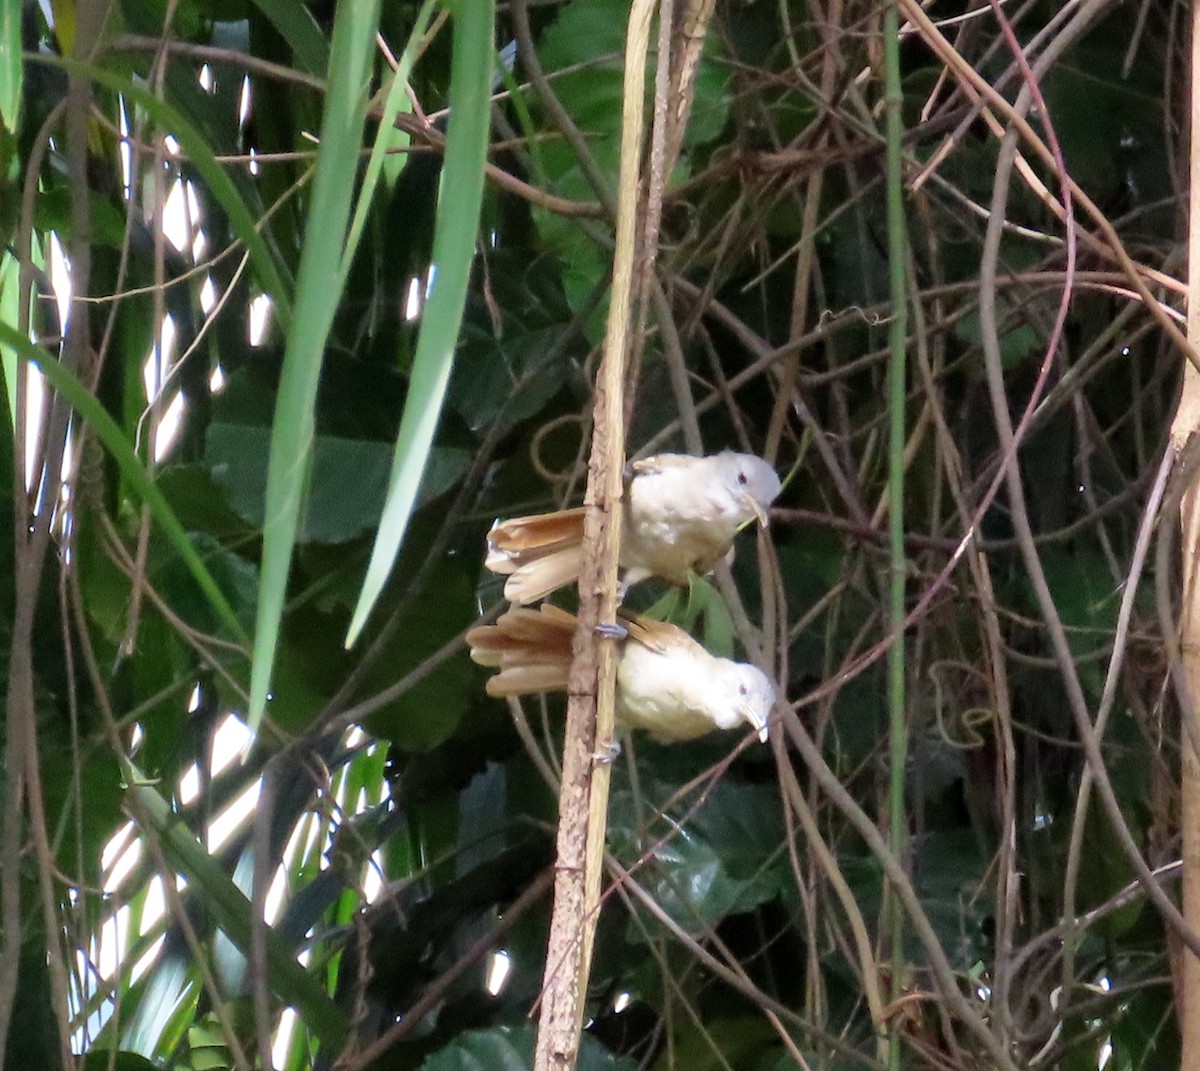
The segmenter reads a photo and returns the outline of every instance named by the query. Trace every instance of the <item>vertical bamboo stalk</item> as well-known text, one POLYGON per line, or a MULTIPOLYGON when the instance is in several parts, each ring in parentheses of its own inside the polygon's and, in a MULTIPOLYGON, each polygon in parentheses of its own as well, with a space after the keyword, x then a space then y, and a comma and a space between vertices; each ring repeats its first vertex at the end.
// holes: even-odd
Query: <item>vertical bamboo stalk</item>
MULTIPOLYGON (((899 15, 895 0, 886 5, 882 22, 885 82, 886 191, 890 304, 888 385, 889 403, 888 491, 889 537, 889 597, 888 630, 894 636, 888 650, 889 769, 889 847, 903 863, 907 853, 908 825, 905 802, 909 732, 907 719, 904 624, 907 571, 904 538, 904 457, 906 437, 907 246, 902 164, 902 92, 899 51, 899 15)), ((902 998, 907 984, 908 967, 904 955, 905 913, 893 888, 888 901, 891 971, 890 994, 893 1005, 902 998)), ((900 1024, 894 1023, 888 1037, 888 1067, 894 1071, 903 1064, 900 1024)))
MULTIPOLYGON (((1200 485, 1193 482, 1183 497, 1180 513, 1183 594, 1180 621, 1180 650, 1191 704, 1180 713, 1183 718, 1194 717, 1200 698, 1200 590, 1196 573, 1197 555, 1200 550, 1200 485)), ((1194 349, 1200 346, 1200 0, 1192 0, 1188 236, 1188 263, 1187 340, 1194 349)), ((1200 760, 1186 730, 1181 732, 1181 804, 1184 919, 1193 932, 1200 932, 1200 760)), ((1178 1012, 1181 1040, 1181 1070, 1200 1071, 1200 959, 1187 948, 1182 947, 1178 1012)), ((1200 430, 1200 373, 1192 362, 1184 361, 1182 396, 1171 428, 1174 450, 1181 451, 1191 435, 1200 430)))
POLYGON ((599 758, 612 743, 614 730, 615 655, 611 641, 598 638, 595 625, 615 620, 624 459, 623 386, 630 328, 636 251, 638 190, 644 122, 644 94, 647 48, 656 0, 633 0, 627 31, 617 224, 612 286, 603 357, 593 398, 593 435, 587 487, 583 557, 579 581, 579 615, 570 680, 561 787, 554 895, 534 1071, 573 1071, 578 1057, 592 949, 598 919, 611 766, 599 758))

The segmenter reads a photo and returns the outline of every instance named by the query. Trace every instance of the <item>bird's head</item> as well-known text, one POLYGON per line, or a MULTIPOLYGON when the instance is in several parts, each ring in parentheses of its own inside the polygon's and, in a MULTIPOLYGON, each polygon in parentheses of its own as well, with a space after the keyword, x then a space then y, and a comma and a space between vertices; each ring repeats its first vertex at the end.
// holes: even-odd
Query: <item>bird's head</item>
POLYGON ((760 670, 751 664, 728 662, 729 670, 725 680, 726 688, 724 711, 729 722, 721 728, 733 728, 740 722, 746 722, 755 729, 761 741, 766 743, 768 720, 775 701, 775 692, 771 680, 760 670))
POLYGON ((727 451, 716 456, 715 460, 722 482, 737 501, 744 506, 746 519, 753 517, 765 528, 767 522, 767 511, 782 489, 779 476, 770 464, 758 456, 727 451))

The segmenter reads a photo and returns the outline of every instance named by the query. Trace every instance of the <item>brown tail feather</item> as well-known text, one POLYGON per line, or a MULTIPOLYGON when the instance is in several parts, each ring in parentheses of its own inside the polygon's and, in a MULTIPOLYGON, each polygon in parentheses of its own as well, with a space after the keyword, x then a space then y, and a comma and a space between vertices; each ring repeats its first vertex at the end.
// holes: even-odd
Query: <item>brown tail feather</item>
POLYGON ((569 613, 551 605, 544 605, 536 610, 512 607, 493 624, 470 629, 466 636, 472 659, 480 664, 501 670, 487 682, 487 692, 495 697, 566 690, 571 656, 571 645, 576 619, 569 613))
POLYGON ((486 568, 501 574, 511 574, 524 565, 552 553, 581 543, 583 534, 584 509, 582 507, 496 522, 488 536, 488 551, 485 561, 486 568))
POLYGON ((504 587, 505 597, 513 604, 524 606, 541 600, 559 588, 578 579, 582 558, 582 547, 578 544, 566 546, 524 563, 509 576, 504 587))
POLYGON ((511 697, 550 692, 563 692, 567 690, 569 666, 559 665, 550 665, 540 666, 524 665, 505 669, 488 679, 486 686, 487 694, 496 697, 511 697))

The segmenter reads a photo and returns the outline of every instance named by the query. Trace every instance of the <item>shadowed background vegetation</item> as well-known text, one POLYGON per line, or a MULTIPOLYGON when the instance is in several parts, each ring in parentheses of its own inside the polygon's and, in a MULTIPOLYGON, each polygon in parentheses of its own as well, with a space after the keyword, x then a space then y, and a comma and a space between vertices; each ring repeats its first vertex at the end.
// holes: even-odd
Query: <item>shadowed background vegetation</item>
MULTIPOLYGON (((0 667, 6 695, 0 871, 0 1048, 4 1069, 288 1068, 454 1069, 527 1067, 546 946, 562 704, 488 700, 461 637, 501 601, 500 580, 481 569, 485 534, 493 519, 579 501, 611 259, 626 2, 304 2, 293 0, 13 0, 0 10, 0 342, 7 402, 0 453, 13 482, 0 519, 0 667)), ((1164 325, 1177 320, 1185 9, 1181 4, 930 4, 927 25, 901 5, 906 248, 885 226, 882 8, 871 0, 678 1, 665 50, 694 75, 693 102, 670 175, 629 387, 629 453, 730 448, 764 454, 787 480, 767 535, 742 534, 733 565, 679 593, 647 582, 627 601, 686 626, 716 654, 765 657, 793 709, 765 747, 723 733, 671 748, 634 738, 614 765, 607 891, 596 947, 582 1067, 853 1069, 884 1066, 879 1036, 899 1038, 895 1066, 1130 1070, 1178 1063, 1172 968, 1185 947, 1138 882, 1135 854, 1176 897, 1180 717, 1167 682, 1177 551, 1167 519, 1140 567, 1134 553, 1175 405, 1182 360, 1164 325), (904 419, 907 757, 887 745, 888 417, 904 419), (888 401, 888 263, 901 257, 910 291, 907 394, 888 401), (1059 164, 1022 142, 1015 170, 1002 141, 1012 115, 969 82, 972 69, 1024 112, 1059 164), (903 762, 908 838, 888 841, 888 775, 903 762), (1021 495, 1007 482, 1003 412, 1019 427, 1021 495), (1094 723, 1102 763, 1088 767, 1081 731, 1094 723), (908 876, 898 900, 883 873, 890 859, 908 876), (1065 226, 1061 167, 1079 185, 1065 226), (824 762, 800 758, 792 729, 810 738, 824 762)))

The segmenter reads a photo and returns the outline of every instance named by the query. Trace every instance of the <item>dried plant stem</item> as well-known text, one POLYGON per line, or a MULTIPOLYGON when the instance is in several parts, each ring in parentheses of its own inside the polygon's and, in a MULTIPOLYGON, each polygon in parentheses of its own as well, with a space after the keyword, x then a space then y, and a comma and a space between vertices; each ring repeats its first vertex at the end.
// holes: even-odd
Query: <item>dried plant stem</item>
POLYGON ((616 654, 612 642, 598 637, 595 626, 615 619, 624 454, 623 387, 630 329, 637 235, 638 181, 644 120, 645 65, 655 0, 633 0, 627 32, 617 225, 612 290, 604 349, 593 400, 593 437, 588 476, 583 557, 579 583, 579 618, 571 670, 560 796, 554 898, 535 1061, 535 1071, 571 1071, 577 1061, 592 949, 598 916, 611 766, 596 759, 613 744, 616 654))
MULTIPOLYGON (((1179 626, 1184 677, 1191 702, 1182 705, 1181 718, 1195 718, 1200 686, 1200 596, 1195 567, 1200 546, 1200 484, 1194 480, 1184 495, 1180 510, 1183 595, 1179 626)), ((1200 142, 1197 137, 1200 126, 1200 0, 1193 0, 1192 9, 1189 200, 1187 339, 1194 348, 1200 340, 1200 142)), ((1193 932, 1200 932, 1200 756, 1190 743, 1181 739, 1181 809, 1183 878, 1182 903, 1184 920, 1193 932)), ((1180 1032, 1181 1069, 1192 1071, 1200 1066, 1200 959, 1190 949, 1182 948, 1178 1016, 1180 1032)), ((1200 373, 1192 363, 1184 365, 1182 394, 1172 427, 1172 443, 1178 454, 1200 427, 1200 373)))

